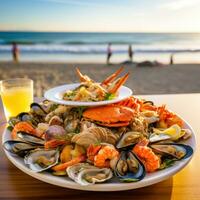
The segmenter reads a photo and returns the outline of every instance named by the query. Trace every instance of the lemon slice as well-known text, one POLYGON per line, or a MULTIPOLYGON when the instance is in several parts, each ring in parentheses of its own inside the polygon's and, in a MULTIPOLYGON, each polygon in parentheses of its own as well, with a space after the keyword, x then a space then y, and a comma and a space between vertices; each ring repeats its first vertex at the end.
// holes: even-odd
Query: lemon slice
POLYGON ((176 140, 180 138, 182 135, 183 134, 181 130, 180 125, 179 127, 177 124, 173 125, 172 126, 168 128, 161 132, 164 133, 170 136, 172 140, 176 140))

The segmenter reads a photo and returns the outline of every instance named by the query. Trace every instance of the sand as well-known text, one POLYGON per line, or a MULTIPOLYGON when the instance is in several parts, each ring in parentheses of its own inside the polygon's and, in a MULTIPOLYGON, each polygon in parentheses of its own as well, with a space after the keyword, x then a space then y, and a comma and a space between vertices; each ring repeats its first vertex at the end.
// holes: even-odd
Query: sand
MULTIPOLYGON (((129 87, 133 90, 135 94, 157 94, 190 93, 200 93, 200 64, 182 64, 170 65, 159 67, 137 67, 133 64, 125 64, 125 72, 130 72, 130 77, 125 85, 129 87)), ((97 81, 101 81, 107 76, 112 73, 119 68, 120 65, 109 65, 109 66, 102 64, 80 64, 58 63, 24 63, 14 64, 10 62, 0 62, 0 80, 11 78, 20 77, 26 77, 30 78, 34 80, 35 96, 39 97, 43 96, 44 91, 52 87, 63 84, 75 82, 79 82, 75 72, 75 67, 78 66, 82 72, 88 75, 93 79, 97 81)))

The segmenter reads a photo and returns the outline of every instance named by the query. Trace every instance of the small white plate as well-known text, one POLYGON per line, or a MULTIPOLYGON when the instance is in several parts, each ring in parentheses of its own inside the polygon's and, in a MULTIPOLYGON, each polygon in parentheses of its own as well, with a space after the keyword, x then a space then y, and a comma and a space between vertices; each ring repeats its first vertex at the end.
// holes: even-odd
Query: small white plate
POLYGON ((77 106, 97 106, 109 104, 118 102, 131 96, 132 95, 132 91, 130 88, 123 86, 120 87, 118 96, 114 99, 113 100, 109 100, 94 102, 90 102, 72 101, 67 101, 62 99, 63 95, 66 91, 75 89, 76 88, 80 85, 80 83, 77 83, 73 84, 69 84, 63 85, 50 89, 49 90, 45 92, 44 97, 49 100, 59 104, 77 106))
MULTIPOLYGON (((6 151, 5 152, 5 153, 9 160, 18 168, 22 171, 31 176, 44 182, 45 182, 62 187, 80 190, 95 191, 118 191, 134 189, 143 187, 151 185, 162 181, 174 175, 188 164, 192 157, 192 156, 184 160, 176 161, 176 162, 173 166, 166 169, 146 174, 146 176, 141 181, 130 183, 122 183, 118 182, 116 178, 111 179, 109 182, 105 183, 98 184, 86 186, 82 186, 74 182, 67 177, 62 177, 54 176, 51 174, 47 172, 39 173, 34 172, 27 167, 24 163, 23 159, 6 151)), ((184 127, 185 128, 189 129, 192 131, 192 135, 190 139, 189 139, 184 143, 190 145, 193 149, 195 152, 196 141, 194 132, 191 127, 186 121, 184 127)), ((8 140, 11 139, 10 136, 10 132, 7 130, 5 130, 2 136, 2 141, 3 143, 8 140)))

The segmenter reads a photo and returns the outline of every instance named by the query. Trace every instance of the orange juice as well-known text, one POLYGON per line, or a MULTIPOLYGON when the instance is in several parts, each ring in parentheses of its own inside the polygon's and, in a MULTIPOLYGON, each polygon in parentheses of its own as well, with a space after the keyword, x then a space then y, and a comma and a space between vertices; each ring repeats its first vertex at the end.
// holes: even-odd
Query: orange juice
POLYGON ((33 84, 32 80, 14 79, 10 79, 13 81, 11 82, 10 80, 9 84, 5 81, 4 86, 2 83, 1 88, 1 92, 0 92, 4 107, 5 115, 6 113, 6 118, 9 119, 9 117, 12 117, 17 115, 22 112, 28 112, 30 109, 30 105, 33 101, 33 84), (29 81, 30 83, 27 82, 29 81))
POLYGON ((5 112, 7 119, 10 117, 18 115, 21 112, 28 112, 30 109, 30 105, 33 101, 33 92, 30 88, 22 87, 15 87, 17 88, 13 88, 7 89, 5 93, 3 91, 1 94, 5 110, 5 112))

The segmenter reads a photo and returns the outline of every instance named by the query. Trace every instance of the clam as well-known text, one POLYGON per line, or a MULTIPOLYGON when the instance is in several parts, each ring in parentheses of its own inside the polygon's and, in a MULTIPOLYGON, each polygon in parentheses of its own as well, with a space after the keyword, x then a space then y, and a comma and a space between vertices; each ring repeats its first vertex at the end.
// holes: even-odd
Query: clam
POLYGON ((6 150, 14 154, 16 154, 22 157, 23 157, 30 151, 35 149, 36 148, 38 147, 35 145, 30 144, 22 141, 13 140, 9 140, 5 142, 4 142, 3 146, 5 150, 6 150))
POLYGON ((126 152, 127 151, 122 151, 120 155, 119 159, 116 164, 115 169, 115 174, 121 181, 128 182, 133 182, 138 181, 144 178, 145 174, 145 168, 141 161, 138 159, 134 153, 130 151, 126 152))
POLYGON ((123 133, 116 146, 118 149, 126 147, 131 146, 139 142, 139 141, 143 136, 143 134, 139 132, 130 131, 130 132, 123 133))
POLYGON ((21 132, 17 132, 17 134, 18 138, 19 138, 23 141, 27 143, 33 144, 34 145, 43 146, 45 141, 43 141, 45 140, 41 138, 27 133, 25 132, 19 131, 21 132))
POLYGON ((110 129, 99 127, 90 127, 82 132, 73 136, 72 141, 72 142, 80 145, 85 147, 86 149, 90 144, 103 143, 107 143, 115 145, 116 142, 118 138, 119 137, 110 130, 110 129))
POLYGON ((66 134, 66 132, 62 126, 56 125, 52 125, 51 127, 50 125, 46 131, 45 138, 46 141, 52 140, 50 139, 64 139, 64 138, 66 134))
POLYGON ((30 151, 24 158, 24 163, 28 165, 30 169, 36 172, 41 172, 46 170, 52 167, 58 163, 59 155, 59 151, 57 150, 51 150, 39 149, 35 149, 37 150, 30 151))
POLYGON ((150 147, 155 151, 160 154, 173 157, 179 160, 181 159, 185 159, 189 157, 193 154, 193 150, 189 145, 174 143, 164 143, 160 144, 152 144, 150 147))
POLYGON ((94 166, 90 165, 86 163, 81 163, 67 168, 67 172, 69 177, 73 180, 81 185, 92 185, 92 184, 104 182, 112 178, 113 175, 111 169, 107 168, 101 168, 101 169, 94 166))
POLYGON ((54 116, 50 119, 49 123, 50 127, 52 125, 57 125, 62 126, 63 125, 63 121, 60 117, 55 115, 56 116, 54 116))

